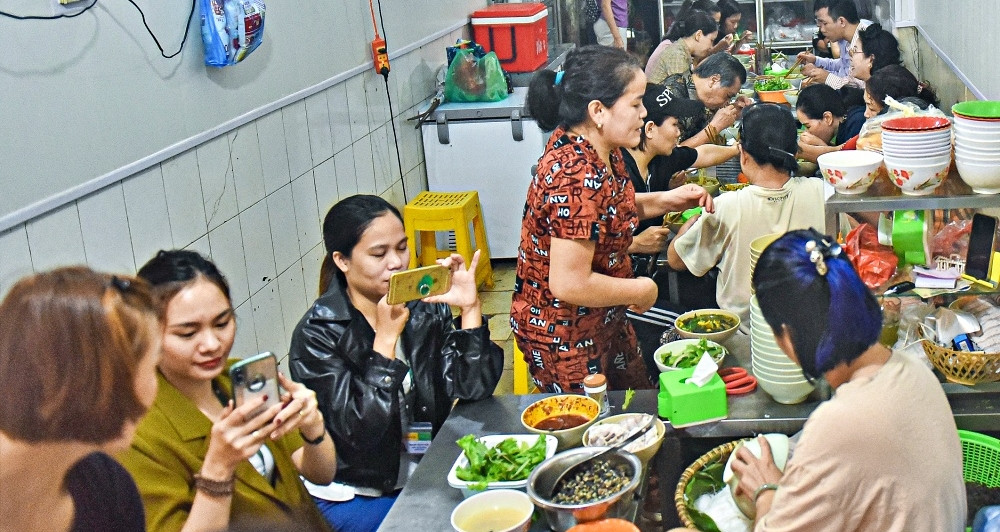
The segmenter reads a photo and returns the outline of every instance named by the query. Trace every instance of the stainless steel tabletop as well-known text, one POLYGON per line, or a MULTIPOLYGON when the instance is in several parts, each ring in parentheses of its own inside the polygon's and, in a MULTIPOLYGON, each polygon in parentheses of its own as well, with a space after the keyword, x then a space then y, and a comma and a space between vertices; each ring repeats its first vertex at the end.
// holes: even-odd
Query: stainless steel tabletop
MULTIPOLYGON (((461 493, 447 484, 446 475, 461 451, 454 441, 467 434, 485 435, 492 434, 525 433, 520 421, 521 411, 542 395, 509 395, 489 398, 478 402, 457 405, 441 429, 380 528, 386 531, 401 530, 427 532, 441 532, 450 530, 450 512, 463 500, 461 493)), ((792 434, 800 430, 808 416, 822 400, 824 390, 818 389, 803 403, 796 405, 783 405, 774 401, 758 387, 753 393, 730 397, 728 402, 729 414, 727 419, 677 430, 669 429, 655 461, 662 488, 659 493, 665 526, 677 525, 672 499, 674 486, 682 471, 689 465, 683 457, 685 448, 700 440, 719 438, 734 439, 770 432, 792 434)), ((945 388, 958 428, 977 431, 1000 431, 1000 385, 982 385, 970 387, 946 383, 945 388)), ((724 343, 730 352, 723 364, 750 367, 749 336, 738 334, 724 343)), ((657 413, 657 390, 638 390, 628 412, 657 413)), ((623 392, 612 391, 609 397, 613 414, 621 412, 623 392)))

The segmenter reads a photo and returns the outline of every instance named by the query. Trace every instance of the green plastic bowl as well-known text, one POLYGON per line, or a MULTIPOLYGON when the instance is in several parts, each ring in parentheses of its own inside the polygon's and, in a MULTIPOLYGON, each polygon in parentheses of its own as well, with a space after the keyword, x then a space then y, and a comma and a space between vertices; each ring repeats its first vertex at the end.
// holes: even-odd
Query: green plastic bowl
POLYGON ((985 100, 981 101, 968 101, 958 103, 952 106, 952 113, 966 117, 991 119, 994 118, 1000 118, 1000 101, 992 101, 985 100))

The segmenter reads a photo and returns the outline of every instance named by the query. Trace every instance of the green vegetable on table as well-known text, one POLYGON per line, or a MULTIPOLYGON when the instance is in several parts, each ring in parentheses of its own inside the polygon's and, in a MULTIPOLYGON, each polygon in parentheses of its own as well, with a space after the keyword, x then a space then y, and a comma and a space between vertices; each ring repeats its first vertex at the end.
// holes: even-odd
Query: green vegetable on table
POLYGON ((624 398, 622 409, 623 411, 627 410, 631 403, 633 399, 635 394, 635 389, 629 388, 625 391, 624 398))
POLYGON ((471 489, 483 490, 489 482, 525 480, 534 468, 546 458, 546 438, 541 434, 532 446, 510 437, 490 449, 472 434, 468 434, 456 442, 463 451, 469 462, 467 466, 456 468, 456 475, 460 480, 477 483, 470 486, 471 489))
POLYGON ((724 353, 724 349, 716 345, 709 345, 707 340, 703 338, 695 344, 689 344, 682 350, 676 350, 661 354, 661 362, 666 366, 680 368, 687 368, 694 367, 700 360, 703 355, 707 353, 711 357, 716 358, 724 353))
POLYGON ((759 80, 754 83, 755 90, 759 92, 768 91, 786 90, 791 88, 791 84, 783 78, 767 78, 769 79, 759 80))

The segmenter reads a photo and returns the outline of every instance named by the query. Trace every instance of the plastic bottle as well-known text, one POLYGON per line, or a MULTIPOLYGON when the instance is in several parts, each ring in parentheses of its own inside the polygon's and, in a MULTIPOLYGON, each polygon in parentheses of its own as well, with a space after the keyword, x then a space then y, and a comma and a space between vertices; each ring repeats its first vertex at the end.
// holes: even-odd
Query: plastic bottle
POLYGON ((583 380, 584 391, 586 395, 597 401, 600 406, 600 416, 608 414, 610 408, 607 393, 607 383, 606 378, 602 373, 587 375, 583 380))

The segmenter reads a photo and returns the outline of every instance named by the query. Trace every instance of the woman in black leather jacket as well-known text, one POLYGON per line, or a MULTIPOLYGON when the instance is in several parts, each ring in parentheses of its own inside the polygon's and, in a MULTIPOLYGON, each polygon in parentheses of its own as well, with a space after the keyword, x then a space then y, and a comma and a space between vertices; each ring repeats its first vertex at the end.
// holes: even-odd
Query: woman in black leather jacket
POLYGON ((447 293, 400 305, 389 305, 385 298, 391 273, 407 269, 410 255, 399 210, 377 196, 355 195, 340 201, 327 212, 323 227, 326 252, 321 273, 320 296, 294 329, 290 351, 290 370, 293 378, 315 391, 329 431, 336 444, 338 460, 336 479, 338 493, 325 497, 340 499, 339 503, 317 498, 320 508, 339 531, 376 529, 411 471, 417 455, 407 451, 405 434, 437 432, 455 400, 479 400, 492 395, 503 369, 503 351, 490 341, 486 321, 482 315, 474 275, 479 256, 477 252, 466 270, 462 256, 454 254, 440 262, 452 270, 452 287, 447 293), (453 318, 450 305, 460 308, 461 318, 453 318))

